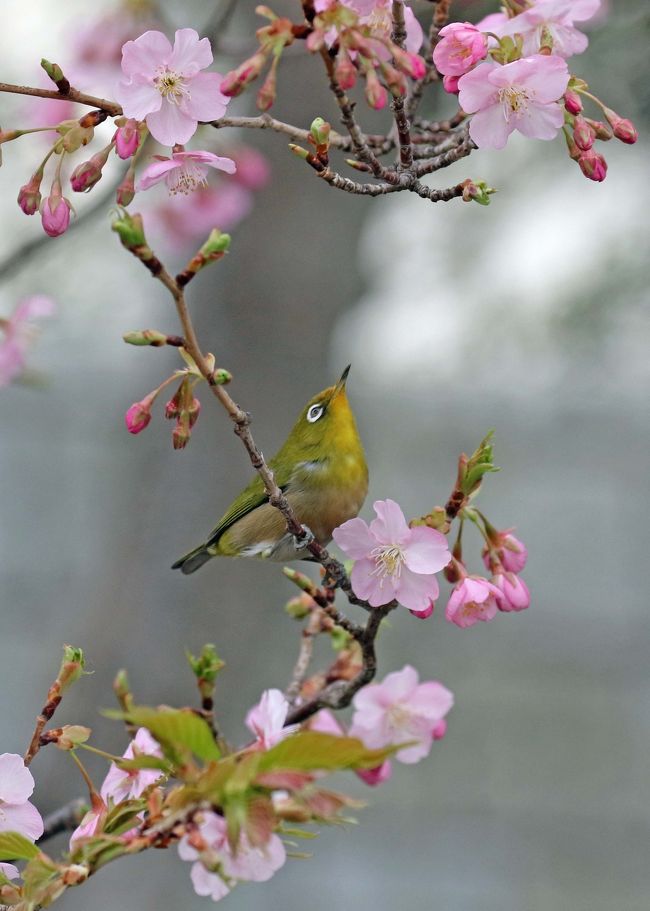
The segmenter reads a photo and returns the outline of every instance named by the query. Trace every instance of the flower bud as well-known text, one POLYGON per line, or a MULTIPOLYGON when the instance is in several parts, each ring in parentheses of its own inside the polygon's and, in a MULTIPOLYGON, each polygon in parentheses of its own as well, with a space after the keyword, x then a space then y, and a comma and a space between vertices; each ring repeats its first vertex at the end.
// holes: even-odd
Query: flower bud
POLYGON ((396 65, 408 76, 413 79, 422 79, 426 74, 426 64, 423 58, 417 54, 404 50, 396 45, 391 43, 390 50, 396 65))
POLYGON ((479 181, 475 182, 471 180, 466 180, 463 186, 463 201, 470 202, 475 202, 481 205, 486 206, 490 204, 490 195, 496 192, 494 188, 489 188, 484 181, 479 181))
POLYGON ((246 60, 236 69, 227 73, 221 83, 220 88, 221 93, 229 97, 233 97, 241 93, 242 90, 259 76, 266 61, 266 54, 260 51, 255 54, 246 60))
POLYGON ((71 188, 76 192, 87 192, 102 178, 102 169, 106 162, 107 157, 104 152, 100 152, 87 161, 80 164, 73 171, 70 177, 71 188))
POLYGON ((127 206, 132 202, 135 195, 135 172, 134 168, 130 166, 127 171, 122 181, 117 188, 116 193, 116 202, 122 206, 127 206))
POLYGON ((312 122, 310 129, 310 133, 316 146, 323 146, 327 147, 329 144, 329 139, 331 131, 331 125, 321 117, 317 117, 312 122))
POLYGON ((573 137, 576 144, 580 150, 587 151, 591 149, 596 139, 596 135, 594 130, 588 122, 581 115, 575 117, 573 132, 573 137))
POLYGON ((497 606, 500 611, 507 612, 524 610, 530 606, 530 594, 526 585, 518 576, 510 572, 505 572, 503 570, 494 574, 491 580, 492 584, 498 589, 500 593, 497 597, 497 606))
POLYGON ((18 196, 18 205, 25 214, 32 215, 38 211, 41 201, 40 185, 43 177, 43 171, 38 171, 30 178, 29 182, 20 188, 18 196))
POLYGON ((608 122, 612 127, 614 136, 621 141, 627 144, 635 144, 638 138, 638 133, 632 122, 628 119, 623 118, 611 109, 605 108, 604 110, 605 116, 608 122))
POLYGON ((45 233, 52 237, 58 236, 66 232, 69 226, 70 218, 71 204, 61 193, 61 184, 56 178, 53 183, 49 196, 41 202, 39 209, 41 214, 42 224, 45 233))
POLYGON ((85 662, 84 655, 82 649, 66 644, 64 647, 64 654, 56 682, 61 695, 84 674, 85 662))
POLYGON ((200 413, 201 407, 201 403, 195 396, 191 402, 187 410, 189 417, 189 425, 191 429, 195 425, 200 413))
POLYGON ((64 75, 61 67, 57 64, 51 62, 44 58, 41 58, 40 65, 52 82, 54 82, 57 87, 62 94, 66 94, 70 89, 70 84, 64 75))
POLYGON ((311 597, 306 592, 298 596, 289 600, 285 606, 285 610, 288 615, 294 619, 299 620, 303 620, 312 612, 316 605, 311 597))
POLYGON ((168 336, 164 333, 151 329, 144 330, 135 330, 123 334, 123 340, 128 344, 139 346, 150 346, 157 347, 164 346, 167 342, 168 336))
POLYGON ((613 131, 609 125, 600 121, 596 121, 590 118, 585 118, 590 127, 594 130, 597 139, 604 141, 610 141, 613 137, 613 131))
POLYGON ((462 77, 452 76, 444 76, 442 81, 444 90, 450 94, 459 94, 459 79, 462 77))
POLYGON ((379 110, 384 108, 386 104, 388 94, 386 89, 380 82, 375 72, 372 68, 368 68, 365 74, 366 78, 365 95, 369 105, 375 110, 379 110))
POLYGON ((151 408, 155 400, 156 393, 152 392, 140 401, 133 404, 127 411, 125 415, 125 422, 128 432, 132 434, 138 434, 147 427, 151 420, 151 408))
POLYGON ((220 368, 212 372, 212 383, 215 385, 224 385, 229 383, 232 379, 232 374, 227 370, 223 368, 220 368))
POLYGON ((597 182, 601 182, 605 179, 607 172, 607 164, 605 158, 600 154, 593 151, 593 149, 582 153, 578 159, 579 166, 583 174, 589 179, 597 182))
POLYGON ((566 90, 564 97, 564 102, 566 110, 573 115, 577 115, 581 113, 583 109, 582 101, 579 94, 572 90, 566 90))
POLYGON ((146 240, 144 232, 142 215, 138 214, 133 215, 123 210, 120 216, 112 222, 111 229, 118 234, 123 245, 129 250, 146 245, 146 240))
POLYGON ((115 146, 117 154, 120 158, 125 160, 131 157, 139 147, 140 141, 139 122, 134 119, 127 119, 123 124, 119 126, 114 135, 115 146))
POLYGON ((174 450, 184 449, 191 438, 191 432, 189 426, 189 422, 179 419, 172 433, 172 441, 174 450))
POLYGON ((435 725, 432 732, 432 736, 434 741, 442 740, 446 734, 447 730, 447 722, 444 718, 439 721, 435 725))
POLYGON ((258 109, 264 112, 270 109, 275 101, 276 97, 276 71, 275 66, 272 66, 267 75, 265 80, 257 94, 256 102, 258 109))
POLYGON ((78 121, 71 121, 74 125, 70 127, 70 121, 65 121, 57 127, 57 131, 63 136, 61 142, 64 150, 69 153, 77 151, 81 147, 86 145, 94 138, 94 129, 92 126, 82 127, 78 121))
POLYGON ((51 743, 59 749, 65 751, 69 751, 77 748, 81 743, 85 743, 89 738, 91 734, 91 729, 80 725, 64 725, 63 727, 51 729, 43 734, 40 741, 42 745, 51 743))
POLYGON ((358 777, 370 786, 376 786, 387 781, 391 777, 392 771, 392 766, 389 760, 385 760, 381 765, 371 769, 357 769, 356 773, 358 777))
POLYGON ((335 77, 340 86, 344 90, 349 90, 355 86, 357 78, 357 70, 349 55, 345 49, 341 48, 336 58, 335 71, 335 77))

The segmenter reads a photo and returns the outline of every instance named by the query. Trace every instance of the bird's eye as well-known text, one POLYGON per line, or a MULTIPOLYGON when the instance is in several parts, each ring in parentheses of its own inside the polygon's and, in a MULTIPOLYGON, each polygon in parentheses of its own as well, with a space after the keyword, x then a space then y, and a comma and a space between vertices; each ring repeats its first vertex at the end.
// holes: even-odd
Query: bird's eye
POLYGON ((319 419, 323 414, 325 410, 324 406, 321 404, 315 404, 310 407, 306 415, 308 422, 313 423, 319 420, 319 419))

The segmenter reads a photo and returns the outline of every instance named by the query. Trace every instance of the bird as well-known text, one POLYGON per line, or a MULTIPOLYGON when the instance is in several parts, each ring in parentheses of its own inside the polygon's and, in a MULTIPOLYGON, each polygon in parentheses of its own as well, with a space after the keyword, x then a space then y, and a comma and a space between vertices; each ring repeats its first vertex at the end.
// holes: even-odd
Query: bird
MULTIPOLYGON (((302 410, 282 447, 269 462, 278 485, 283 491, 299 522, 308 528, 319 543, 325 546, 331 541, 333 530, 347 520, 357 516, 363 505, 368 490, 368 470, 364 450, 346 392, 346 382, 350 368, 348 364, 337 383, 314 395, 302 410)), ((253 557, 283 562, 311 558, 310 552, 291 535, 281 512, 270 504, 261 478, 258 474, 239 494, 204 542, 175 562, 171 569, 179 569, 187 576, 216 556, 253 557)))

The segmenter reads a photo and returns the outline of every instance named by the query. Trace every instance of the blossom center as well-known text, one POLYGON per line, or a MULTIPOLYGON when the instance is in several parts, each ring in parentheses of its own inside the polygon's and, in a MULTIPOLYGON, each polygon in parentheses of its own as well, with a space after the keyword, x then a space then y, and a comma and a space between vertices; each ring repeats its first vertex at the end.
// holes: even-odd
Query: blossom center
POLYGON ((411 718, 411 712, 403 706, 399 704, 394 704, 388 711, 388 717, 389 723, 393 729, 402 729, 407 726, 411 718))
POLYGON ((188 195, 201 187, 207 186, 207 180, 205 168, 191 162, 186 162, 181 166, 169 172, 166 182, 171 196, 176 194, 188 195))
POLYGON ((372 550, 370 556, 374 558, 375 562, 375 568, 371 574, 378 576, 382 583, 386 576, 393 576, 399 578, 401 574, 402 566, 405 561, 405 555, 401 546, 397 544, 379 546, 372 550))
POLYGON ((503 104, 506 121, 508 121, 512 114, 520 114, 526 111, 531 97, 527 90, 513 86, 508 86, 499 90, 499 101, 503 104))
POLYGON ((392 27, 392 19, 388 7, 384 6, 375 8, 363 21, 371 30, 373 37, 381 39, 386 39, 390 38, 392 27))
POLYGON ((172 104, 179 105, 184 98, 189 96, 189 92, 187 88, 187 83, 181 75, 165 67, 159 70, 154 80, 154 84, 162 96, 172 104))

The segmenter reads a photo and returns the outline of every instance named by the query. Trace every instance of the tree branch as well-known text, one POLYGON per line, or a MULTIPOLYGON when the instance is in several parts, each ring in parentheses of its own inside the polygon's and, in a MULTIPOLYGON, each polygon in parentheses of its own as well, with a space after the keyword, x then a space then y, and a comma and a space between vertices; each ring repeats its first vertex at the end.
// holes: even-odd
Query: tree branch
MULTIPOLYGON (((400 152, 400 167, 406 170, 411 169, 413 162, 413 152, 410 133, 410 125, 406 110, 404 97, 398 96, 393 98, 391 104, 396 126, 400 152)), ((392 19, 393 25, 391 39, 398 47, 404 49, 406 36, 404 4, 401 0, 392 0, 392 19)))
POLYGON ((102 110, 111 116, 119 116, 123 113, 121 106, 109 100, 83 93, 71 87, 68 91, 64 93, 59 91, 21 85, 16 85, 0 82, 0 93, 10 93, 45 98, 71 101, 102 110))

